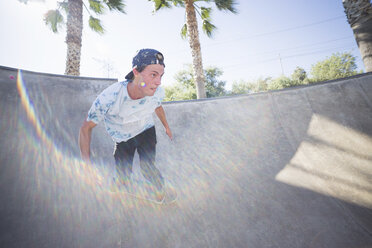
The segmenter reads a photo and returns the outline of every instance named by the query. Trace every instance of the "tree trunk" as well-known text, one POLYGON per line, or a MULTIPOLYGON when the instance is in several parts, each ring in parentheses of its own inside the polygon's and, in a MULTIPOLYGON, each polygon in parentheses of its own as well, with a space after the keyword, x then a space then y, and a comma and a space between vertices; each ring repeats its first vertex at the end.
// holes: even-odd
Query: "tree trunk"
POLYGON ((366 72, 372 72, 372 8, 370 0, 343 0, 343 3, 347 17, 349 23, 352 29, 362 57, 366 72))
POLYGON ((372 18, 367 21, 353 26, 352 29, 361 54, 366 72, 372 72, 372 18))
POLYGON ((66 41, 67 47, 67 53, 65 74, 67 75, 80 76, 80 63, 81 53, 82 39, 83 19, 82 15, 83 9, 83 4, 82 0, 68 0, 68 4, 67 29, 66 41))
POLYGON ((193 62, 193 67, 196 86, 197 96, 198 99, 202 98, 206 98, 205 87, 205 82, 202 61, 201 48, 199 38, 198 25, 196 17, 195 9, 193 4, 194 0, 185 0, 186 16, 187 34, 188 32, 189 44, 192 52, 193 62))

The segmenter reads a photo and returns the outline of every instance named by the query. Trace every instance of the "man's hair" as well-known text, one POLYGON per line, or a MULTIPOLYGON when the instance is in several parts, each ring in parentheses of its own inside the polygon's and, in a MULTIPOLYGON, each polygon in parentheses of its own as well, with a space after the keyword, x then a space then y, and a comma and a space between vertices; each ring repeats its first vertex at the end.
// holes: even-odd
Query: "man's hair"
POLYGON ((136 69, 138 72, 142 72, 147 66, 148 65, 144 65, 136 67, 136 69))

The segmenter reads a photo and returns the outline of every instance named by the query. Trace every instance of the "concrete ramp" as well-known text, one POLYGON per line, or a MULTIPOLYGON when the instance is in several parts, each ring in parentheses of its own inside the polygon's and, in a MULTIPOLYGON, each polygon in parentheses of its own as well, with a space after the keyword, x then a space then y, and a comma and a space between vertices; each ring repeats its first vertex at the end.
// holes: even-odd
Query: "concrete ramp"
MULTIPOLYGON (((157 164, 164 175, 178 190, 179 198, 177 203, 169 206, 158 206, 130 198, 108 193, 109 180, 113 170, 113 144, 101 124, 93 132, 92 147, 94 166, 85 165, 80 159, 77 141, 79 128, 97 94, 116 80, 72 77, 21 71, 0 66, 0 218, 0 247, 261 247, 332 247, 372 247, 372 73, 325 83, 273 92, 242 96, 163 104, 174 136, 173 142, 168 139, 160 122, 156 121, 158 141, 157 152, 157 164)), ((135 163, 135 176, 141 179, 140 171, 135 163)))

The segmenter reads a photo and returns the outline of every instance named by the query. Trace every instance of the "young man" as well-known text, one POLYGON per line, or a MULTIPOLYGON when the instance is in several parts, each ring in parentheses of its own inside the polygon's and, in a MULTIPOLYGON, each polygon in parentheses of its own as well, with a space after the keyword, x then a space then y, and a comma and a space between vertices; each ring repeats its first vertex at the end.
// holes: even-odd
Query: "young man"
POLYGON ((155 166, 156 144, 156 134, 152 114, 155 112, 165 128, 166 133, 172 140, 172 133, 167 122, 165 113, 160 101, 164 98, 164 91, 160 86, 165 67, 163 55, 159 51, 152 49, 140 49, 134 57, 132 63, 132 70, 126 76, 126 81, 115 83, 104 90, 97 98, 92 105, 88 113, 88 117, 84 122, 80 130, 79 137, 79 143, 82 159, 90 163, 90 146, 92 129, 103 119, 107 131, 115 143, 114 157, 116 163, 117 181, 125 185, 129 182, 132 171, 133 158, 136 149, 139 155, 141 171, 145 178, 153 185, 156 190, 156 200, 162 201, 165 195, 163 188, 164 184, 164 180, 160 172, 155 166))

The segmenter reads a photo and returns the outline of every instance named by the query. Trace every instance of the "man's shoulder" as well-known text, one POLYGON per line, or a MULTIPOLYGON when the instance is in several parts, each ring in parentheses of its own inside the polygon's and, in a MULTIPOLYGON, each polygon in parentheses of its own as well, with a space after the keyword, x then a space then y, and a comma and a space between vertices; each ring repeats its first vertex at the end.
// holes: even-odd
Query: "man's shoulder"
POLYGON ((159 86, 156 90, 156 91, 154 95, 156 97, 160 99, 163 99, 165 95, 165 92, 163 88, 159 86))
POLYGON ((101 96, 106 97, 111 95, 112 96, 116 96, 120 93, 119 92, 123 91, 126 92, 124 90, 127 84, 127 82, 125 81, 121 82, 116 82, 107 87, 106 89, 101 92, 101 96))
POLYGON ((108 86, 106 89, 117 90, 125 88, 128 84, 128 81, 120 81, 116 82, 108 86))

